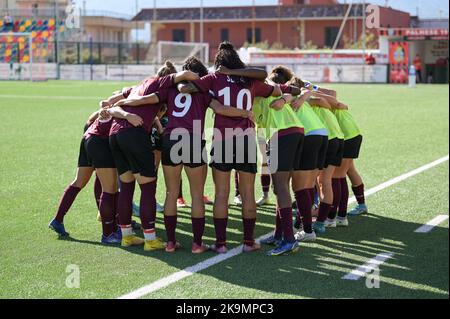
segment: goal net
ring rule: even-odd
[[[190,56],[194,56],[200,59],[203,63],[208,64],[209,60],[209,44],[205,43],[183,42],[175,42],[160,41],[158,44],[158,64],[164,63],[164,61],[169,60],[176,64],[180,64]]]
[[[48,56],[47,52],[49,49],[45,43],[39,43],[33,40],[33,33],[20,33],[8,32],[6,33],[0,33],[0,80],[14,80],[37,81],[46,80],[49,69],[48,59],[42,60],[38,57],[42,56]]]

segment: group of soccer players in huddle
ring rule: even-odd
[[[64,226],[64,218],[81,189],[86,186],[94,172],[96,176],[94,191],[102,225],[102,244],[120,244],[125,247],[143,245],[145,251],[164,250],[171,254],[181,247],[176,238],[177,215],[182,169],[186,172],[190,185],[193,241],[191,253],[200,254],[210,250],[220,254],[227,252],[227,229],[231,173],[235,171],[236,192],[235,203],[242,206],[243,232],[243,252],[259,251],[262,244],[275,245],[268,255],[277,256],[297,251],[301,242],[314,241],[317,234],[324,234],[327,227],[348,227],[347,215],[358,215],[368,211],[364,201],[364,184],[354,165],[354,160],[359,157],[362,140],[360,129],[345,104],[338,100],[335,91],[313,85],[297,76],[286,67],[278,66],[269,74],[264,70],[249,68],[242,62],[231,43],[223,42],[218,49],[213,74],[195,57],[188,58],[183,65],[183,71],[178,73],[172,63],[166,62],[156,75],[133,87],[122,89],[100,103],[100,109],[89,117],[81,143],[76,178],[65,190],[56,214],[48,226],[61,236],[68,236]],[[216,113],[210,163],[215,189],[213,213],[216,242],[210,246],[203,242],[205,226],[205,202],[204,189],[208,171],[208,159],[204,137],[205,119],[208,107]],[[257,205],[267,204],[271,181],[276,199],[276,220],[274,234],[258,243],[253,239],[257,216]],[[155,225],[157,208],[156,190],[159,162],[162,163],[167,197],[163,206],[167,243],[156,235]],[[258,164],[253,155],[257,153],[258,143],[264,156],[261,179],[264,195],[257,203],[255,196],[255,180]],[[346,177],[350,179],[358,204],[352,211],[347,211],[349,190]],[[133,203],[136,180],[141,190],[139,206]],[[132,222],[133,206],[142,221],[140,226]],[[144,239],[135,234],[137,227],[142,229]],[[294,205],[291,194],[295,194]]]

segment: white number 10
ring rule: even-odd
[[[177,111],[175,109],[172,114],[173,116],[178,117],[183,117],[187,114],[191,107],[192,103],[192,96],[189,94],[183,94],[179,93],[175,99],[175,104],[176,108],[181,109],[181,111]]]
[[[247,97],[247,104],[245,109],[249,112],[252,108],[252,98],[250,90],[246,89],[241,89],[243,90],[240,90],[237,96],[236,107],[239,109],[244,109],[244,97]],[[217,93],[219,94],[217,95],[225,97],[224,98],[224,105],[227,106],[231,106],[231,91],[230,87],[226,87]]]

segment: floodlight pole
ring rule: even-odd
[[[204,0],[200,0],[200,43],[203,43],[204,41]]]
[[[366,51],[366,8],[366,0],[363,0],[363,19],[362,24],[363,24],[362,28],[363,32],[362,37],[363,55],[363,68],[362,72],[363,76],[362,82],[365,83],[366,81],[365,61]]]
[[[254,46],[256,43],[256,23],[255,18],[256,20],[256,14],[255,10],[256,0],[253,0],[252,3],[252,45]]]

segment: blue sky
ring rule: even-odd
[[[449,17],[449,2],[445,0],[367,0],[368,3],[383,5],[388,2],[391,7],[409,12],[415,16],[418,7],[421,18],[434,18],[439,17],[441,12],[442,17]],[[131,15],[136,13],[135,0],[86,0],[86,4],[87,10],[101,10],[117,12]],[[195,7],[200,5],[200,0],[157,0],[157,7],[180,7],[180,2],[186,7]],[[225,2],[227,6],[236,6],[251,5],[253,0],[229,0]],[[154,0],[138,0],[139,9],[153,7]],[[224,0],[203,0],[205,6],[220,6],[224,5]],[[273,5],[278,3],[278,0],[255,0],[257,5]],[[76,3],[81,6],[84,0],[76,0]],[[355,2],[362,2],[362,0],[355,0]],[[124,5],[125,2],[129,5]],[[346,2],[342,0],[339,2]]]

